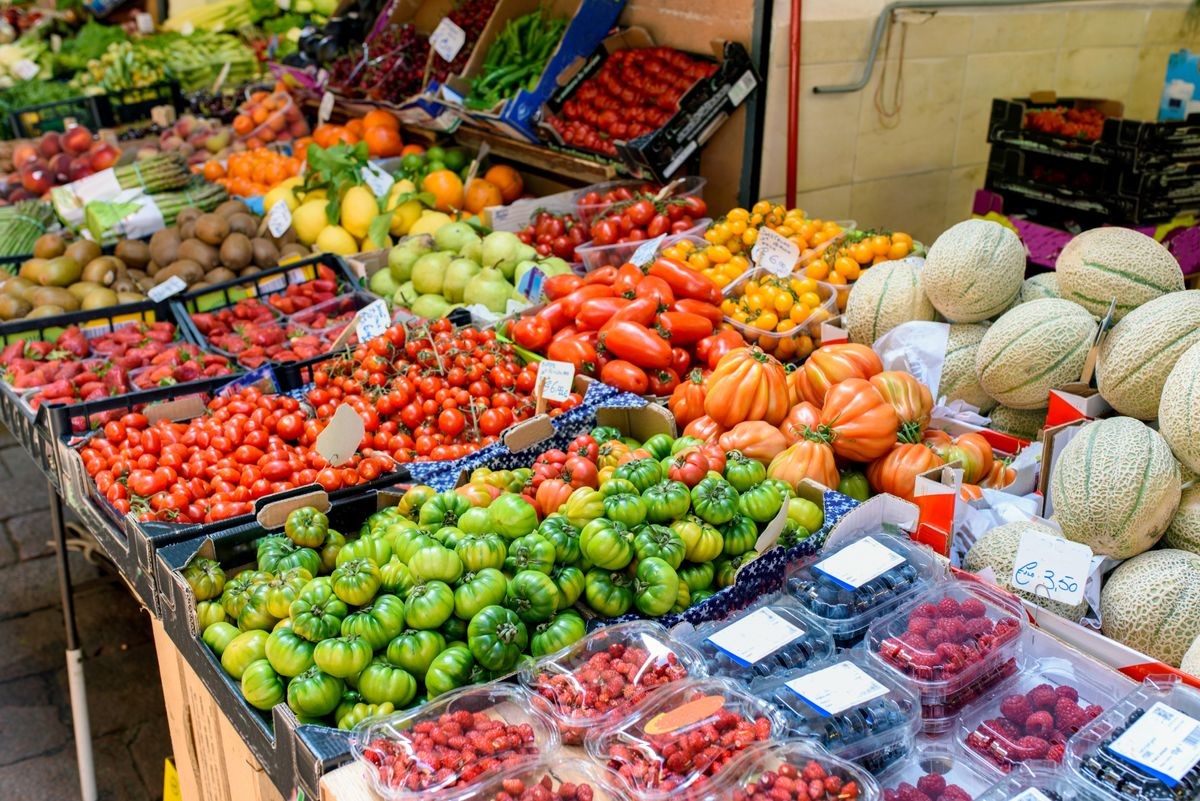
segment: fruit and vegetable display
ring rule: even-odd
[[[603,210],[598,212],[590,224],[590,241],[581,249],[580,258],[589,269],[605,265],[619,266],[633,256],[638,243],[658,236],[698,232],[698,227],[706,220],[707,206],[699,196],[691,195],[659,198],[658,194],[638,193],[627,199],[609,203]],[[586,195],[580,202],[581,206],[589,203]],[[605,205],[603,199],[596,205]]]
[[[465,106],[472,109],[490,110],[500,102],[513,97],[522,89],[532,89],[537,86],[548,61],[557,48],[570,19],[556,16],[547,8],[543,8],[509,20],[500,34],[489,46],[478,75],[470,77],[470,91],[464,99]]]
[[[430,53],[428,37],[419,33],[411,22],[400,23],[391,20],[385,28],[363,43],[357,43],[329,64],[330,86],[340,95],[349,99],[359,98],[399,103],[417,93],[422,87]]]
[[[12,148],[12,166],[3,184],[5,199],[11,203],[23,200],[43,198],[51,189],[86,177],[113,166],[120,156],[120,151],[113,143],[96,138],[90,130],[80,124],[62,133],[51,131],[34,140],[24,140]],[[176,187],[186,182],[186,172],[183,181],[167,184]]]
[[[39,236],[32,246],[33,257],[21,263],[17,276],[7,279],[0,287],[0,318],[7,320],[40,318],[82,310],[97,311],[121,304],[146,300],[144,292],[154,285],[145,280],[142,257],[146,255],[145,242],[130,243],[107,256],[95,242],[82,239],[69,243],[62,234],[50,233]]]

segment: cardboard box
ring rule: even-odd
[[[1042,468],[1038,486],[1038,490],[1042,499],[1042,505],[1038,515],[1049,519],[1053,514],[1053,500],[1050,488],[1050,481],[1058,459],[1066,445],[1076,436],[1087,421],[1080,419],[1044,430],[1042,434],[1043,451],[1042,460]]]

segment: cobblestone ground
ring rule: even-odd
[[[80,797],[65,666],[65,638],[55,563],[50,542],[47,486],[43,476],[7,431],[0,427],[0,709],[0,780],[5,797],[66,800]],[[71,553],[72,577],[77,582],[100,579],[76,591],[75,600],[88,691],[95,764],[100,798],[121,801],[161,798],[164,760],[171,751],[148,614],[113,574],[88,563],[79,553]]]

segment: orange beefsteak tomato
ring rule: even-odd
[[[695,419],[704,416],[704,400],[706,392],[706,385],[702,369],[694,368],[687,374],[674,390],[668,402],[668,407],[680,426],[686,426]]]
[[[727,430],[725,426],[722,425],[706,414],[693,420],[684,427],[683,436],[689,436],[704,440],[714,439]]]
[[[912,501],[916,475],[944,464],[939,456],[932,450],[924,445],[907,443],[899,443],[886,454],[869,465],[867,471],[867,480],[872,490],[877,493],[888,493]]]
[[[788,444],[792,444],[806,437],[806,430],[815,432],[820,422],[820,409],[807,401],[802,401],[792,406],[780,427],[780,429]]]
[[[849,378],[867,379],[884,370],[881,361],[872,349],[864,345],[852,343],[842,343],[823,346],[815,350],[804,364],[802,377],[797,380],[804,399],[819,407],[824,405],[826,395],[831,387]]]
[[[800,483],[805,478],[813,480],[832,490],[837,487],[840,479],[832,448],[824,442],[808,439],[803,439],[787,447],[773,459],[767,469],[768,477],[785,481],[797,490]]]
[[[833,386],[827,394],[817,434],[829,441],[835,454],[841,458],[853,461],[868,462],[884,456],[895,445],[899,420],[894,409],[883,398],[868,381],[858,378],[849,378]]]
[[[945,463],[958,461],[964,471],[963,482],[974,484],[979,483],[990,475],[994,462],[994,455],[990,443],[979,433],[970,432],[960,435],[949,442],[939,441],[931,446]]]
[[[755,347],[734,349],[721,358],[708,380],[708,388],[704,402],[704,410],[707,415],[727,429],[747,420],[763,420],[776,427],[783,421],[790,406],[785,370],[779,361]]]
[[[790,366],[786,375],[786,379],[789,395],[789,403],[794,406],[804,400],[801,381],[804,377],[804,371],[802,366]]]
[[[981,486],[993,489],[1001,489],[1013,483],[1016,478],[1016,470],[1010,467],[1008,463],[1000,459],[994,458],[991,469],[986,477],[980,482]]]
[[[920,443],[923,431],[930,424],[933,400],[929,389],[909,373],[898,371],[885,371],[869,377],[869,382],[894,409],[900,420],[899,441],[909,443]]]
[[[788,446],[788,442],[780,429],[764,421],[746,421],[737,425],[719,437],[718,443],[725,452],[736,450],[741,451],[745,456],[760,462],[765,466],[769,465],[774,458]]]

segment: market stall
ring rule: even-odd
[[[989,137],[997,146],[978,214],[925,241],[756,197],[763,9],[630,1],[393,3],[180,6],[122,27],[31,10],[16,20],[0,187],[0,418],[47,477],[62,586],[82,797],[95,798],[83,662],[74,617],[61,510],[71,508],[153,621],[177,778],[182,799],[742,799],[938,801],[1197,797],[1200,767],[1200,623],[1192,596],[1200,573],[1196,379],[1200,366],[1199,250],[1183,211],[1195,123],[1124,120],[1120,107],[997,99]],[[1123,166],[1100,217],[1044,255],[1054,201],[1094,190],[1032,158]],[[1173,752],[1152,747],[1162,725],[1183,734]]]

